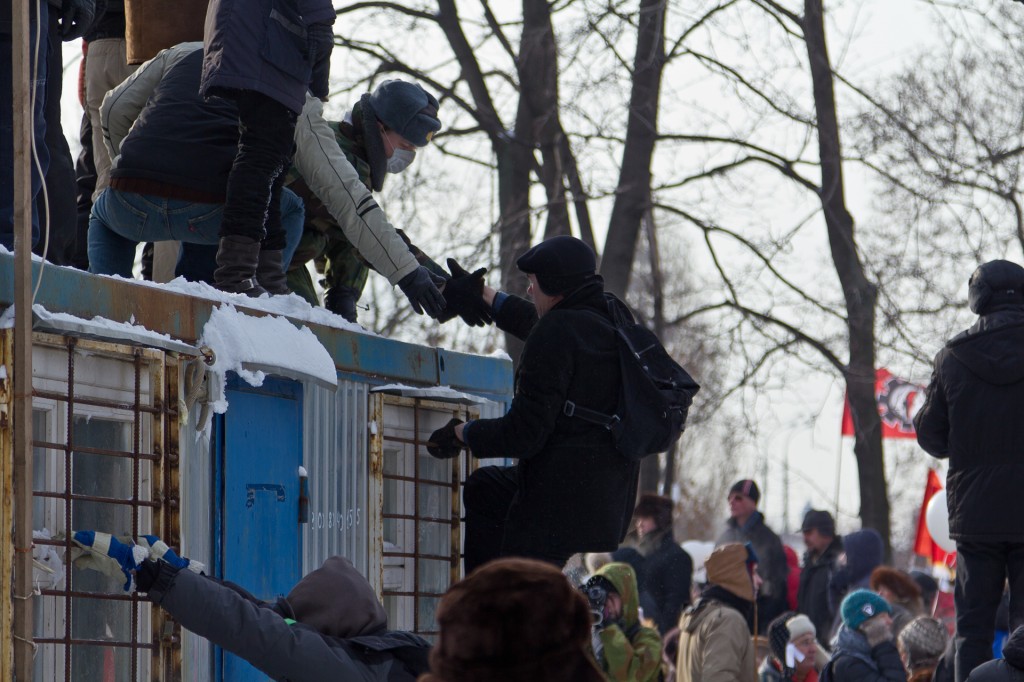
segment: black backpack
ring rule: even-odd
[[[624,304],[612,294],[606,293],[608,309],[617,333],[621,374],[621,384],[616,414],[609,415],[581,407],[567,400],[562,410],[566,415],[599,424],[611,431],[616,447],[626,458],[635,460],[671,449],[684,430],[689,406],[700,387],[686,371],[671,358],[655,334],[635,320]]]

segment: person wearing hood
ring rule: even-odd
[[[789,570],[781,539],[765,523],[763,514],[756,509],[760,499],[760,490],[753,480],[745,479],[735,483],[729,490],[728,500],[730,513],[726,528],[716,541],[716,545],[750,542],[759,560],[758,572],[764,582],[757,596],[758,634],[763,634],[768,623],[787,609],[787,587]]]
[[[592,619],[587,600],[556,567],[529,559],[507,558],[492,561],[450,587],[440,601],[435,613],[439,633],[429,656],[430,670],[418,682],[602,682],[604,678],[590,651]],[[334,680],[349,680],[341,675]]]
[[[894,641],[892,629],[892,609],[888,602],[876,593],[860,588],[848,594],[841,604],[840,609],[842,624],[833,644],[832,657],[821,672],[820,682],[878,682],[897,681],[906,682],[906,674]]]
[[[293,682],[333,682],[337,680],[373,680],[381,682],[414,682],[420,674],[427,672],[430,643],[413,633],[387,630],[387,615],[368,582],[347,559],[335,555],[299,581],[287,595],[271,603],[260,601],[238,586],[223,582],[161,560],[145,560],[134,573],[137,588],[148,600],[164,609],[183,627],[249,662],[272,679]]]
[[[1024,626],[1019,626],[1009,636],[1004,646],[1002,659],[992,660],[977,667],[968,678],[972,682],[1013,682],[1024,679]]]
[[[814,623],[805,615],[790,611],[781,615],[769,624],[767,633],[770,655],[766,656],[759,671],[759,682],[818,682],[818,671],[827,661],[827,655],[818,643]]]
[[[560,567],[574,554],[582,552],[609,552],[617,549],[629,528],[636,499],[640,462],[623,456],[616,447],[612,433],[603,426],[573,415],[570,404],[611,415],[617,409],[621,379],[619,342],[610,307],[627,316],[631,315],[622,302],[604,291],[603,279],[596,272],[596,255],[582,240],[566,235],[549,238],[525,252],[515,263],[530,281],[528,292],[534,302],[484,286],[483,298],[491,306],[498,328],[525,341],[516,373],[515,395],[504,417],[463,422],[453,419],[430,435],[427,450],[433,457],[455,458],[465,446],[478,458],[516,458],[516,466],[481,466],[467,478],[463,492],[466,525],[464,562],[467,573],[498,556],[520,556],[546,561]]]
[[[828,590],[830,606],[836,614],[836,620],[829,630],[830,635],[834,634],[841,623],[839,608],[844,598],[854,590],[869,588],[871,575],[875,568],[882,564],[884,556],[884,547],[882,539],[878,532],[869,527],[846,535],[843,540],[844,552],[837,558],[837,568],[830,578]]]
[[[684,612],[679,623],[680,631],[676,666],[677,682],[752,682],[757,679],[757,668],[751,631],[756,589],[761,580],[756,571],[756,558],[749,546],[731,543],[716,547],[705,563],[708,583],[698,601]]]
[[[595,620],[592,637],[594,655],[609,682],[655,682],[659,678],[662,648],[660,636],[656,630],[642,625],[639,618],[639,600],[636,576],[631,566],[614,561],[601,567],[586,583],[583,588]]]
[[[914,419],[918,442],[932,457],[949,460],[946,485],[950,537],[956,542],[957,566],[954,600],[956,609],[956,681],[963,682],[974,668],[991,658],[997,610],[1005,579],[1009,577],[1011,631],[1024,625],[1024,509],[1024,497],[1019,493],[1024,484],[1024,421],[1020,417],[1024,402],[1024,267],[1009,261],[996,259],[978,267],[968,281],[968,305],[979,318],[973,326],[949,340],[937,354],[924,405]]]
[[[683,609],[690,603],[690,594],[693,565],[691,558],[674,539],[672,524],[673,503],[670,498],[649,493],[643,493],[634,511],[635,527],[637,538],[635,549],[642,556],[643,571],[637,573],[639,587],[642,597],[649,599],[656,607],[656,611],[650,612],[645,608],[644,614],[655,619],[659,632],[663,635],[676,626]]]

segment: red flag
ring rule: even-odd
[[[923,404],[924,400],[925,387],[894,376],[884,368],[876,369],[875,395],[879,413],[882,423],[882,438],[917,438],[913,425],[913,417]],[[844,409],[840,435],[847,436],[855,435],[853,420],[848,398],[844,402]]]
[[[926,518],[926,512],[928,504],[934,494],[941,490],[943,486],[936,471],[932,468],[928,474],[924,498],[919,513],[914,548],[914,553],[929,559],[932,564],[946,564],[950,555],[935,543],[927,529]]]

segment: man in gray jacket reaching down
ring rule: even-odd
[[[138,590],[170,614],[188,630],[241,657],[274,680],[297,682],[334,682],[338,680],[374,682],[414,682],[420,674],[428,672],[429,641],[411,633],[387,630],[387,616],[371,587],[347,559],[335,555],[299,581],[287,595],[272,603],[262,602],[235,585],[176,567],[167,561],[145,560],[134,573]]]

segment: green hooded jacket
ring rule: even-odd
[[[616,682],[656,682],[659,678],[662,650],[661,638],[657,630],[641,625],[639,618],[639,593],[636,576],[632,567],[624,563],[613,562],[602,567],[594,574],[608,580],[615,588],[622,600],[623,605],[622,614],[618,621],[604,627],[599,633],[603,648],[601,665],[607,679]]]

